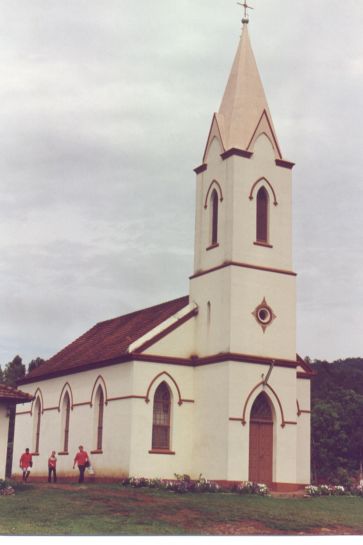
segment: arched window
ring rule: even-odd
[[[211,202],[210,200],[211,208],[211,244],[213,245],[218,243],[218,194],[217,192],[214,188],[211,195]]]
[[[69,444],[69,436],[70,414],[71,406],[69,394],[70,393],[66,392],[63,398],[62,409],[62,448],[63,452],[68,452]]]
[[[265,393],[262,392],[255,400],[251,410],[250,419],[252,421],[262,421],[271,422],[273,421],[273,417],[269,401]]]
[[[170,391],[166,383],[162,382],[157,388],[154,396],[153,413],[152,445],[152,449],[161,449],[170,450],[170,427],[171,405],[171,400]]]
[[[34,446],[33,450],[36,454],[37,453],[39,452],[40,438],[41,415],[41,402],[39,397],[37,397],[34,408],[34,415],[33,436],[33,446]]]
[[[103,440],[103,428],[104,406],[104,394],[103,390],[101,386],[99,386],[96,395],[95,399],[96,421],[95,419],[96,425],[96,450],[102,450]]]
[[[264,187],[261,187],[257,193],[256,206],[256,238],[257,242],[268,243],[268,217],[269,201],[269,197],[267,191]]]

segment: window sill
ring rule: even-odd
[[[270,248],[273,248],[273,246],[265,242],[257,241],[253,243],[255,244],[254,245]]]
[[[69,452],[67,451],[62,451],[57,453],[59,454],[57,455],[62,456],[69,455]]]
[[[206,248],[206,251],[209,251],[219,247],[219,243],[214,243],[216,244],[213,244]]]
[[[96,450],[92,450],[91,449],[90,454],[103,454],[103,450],[101,449],[97,449]]]
[[[34,456],[39,456],[40,455],[39,452],[32,452],[31,455]]]
[[[167,449],[151,449],[153,450],[149,450],[149,454],[160,454],[171,455],[175,455],[175,452]]]

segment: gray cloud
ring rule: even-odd
[[[218,109],[240,34],[240,14],[235,3],[222,0],[139,1],[53,0],[3,0],[0,27],[2,42],[0,57],[0,242],[2,259],[0,265],[1,334],[0,361],[4,364],[19,352],[27,362],[38,355],[46,358],[98,321],[185,294],[193,265],[194,195],[194,167],[200,164],[213,112]],[[362,242],[361,213],[363,202],[361,175],[363,70],[362,39],[363,9],[357,1],[347,0],[342,15],[339,1],[316,0],[310,12],[304,2],[279,1],[256,3],[250,26],[251,39],[284,155],[297,164],[294,171],[294,252],[298,281],[298,351],[304,356],[332,358],[363,354],[359,327],[362,321]]]

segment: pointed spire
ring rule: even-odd
[[[269,137],[274,148],[277,157],[282,158],[264,90],[250,42],[248,30],[248,18],[242,19],[243,29],[238,48],[219,110],[215,117],[220,133],[224,149],[228,150],[232,148],[248,151],[253,151],[253,145],[258,136],[263,132]]]

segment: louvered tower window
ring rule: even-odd
[[[218,243],[218,195],[216,190],[215,189],[212,191],[211,200],[211,244],[213,245]]]
[[[256,238],[258,242],[268,243],[268,220],[269,198],[268,193],[264,187],[261,187],[257,193],[256,216]]]

